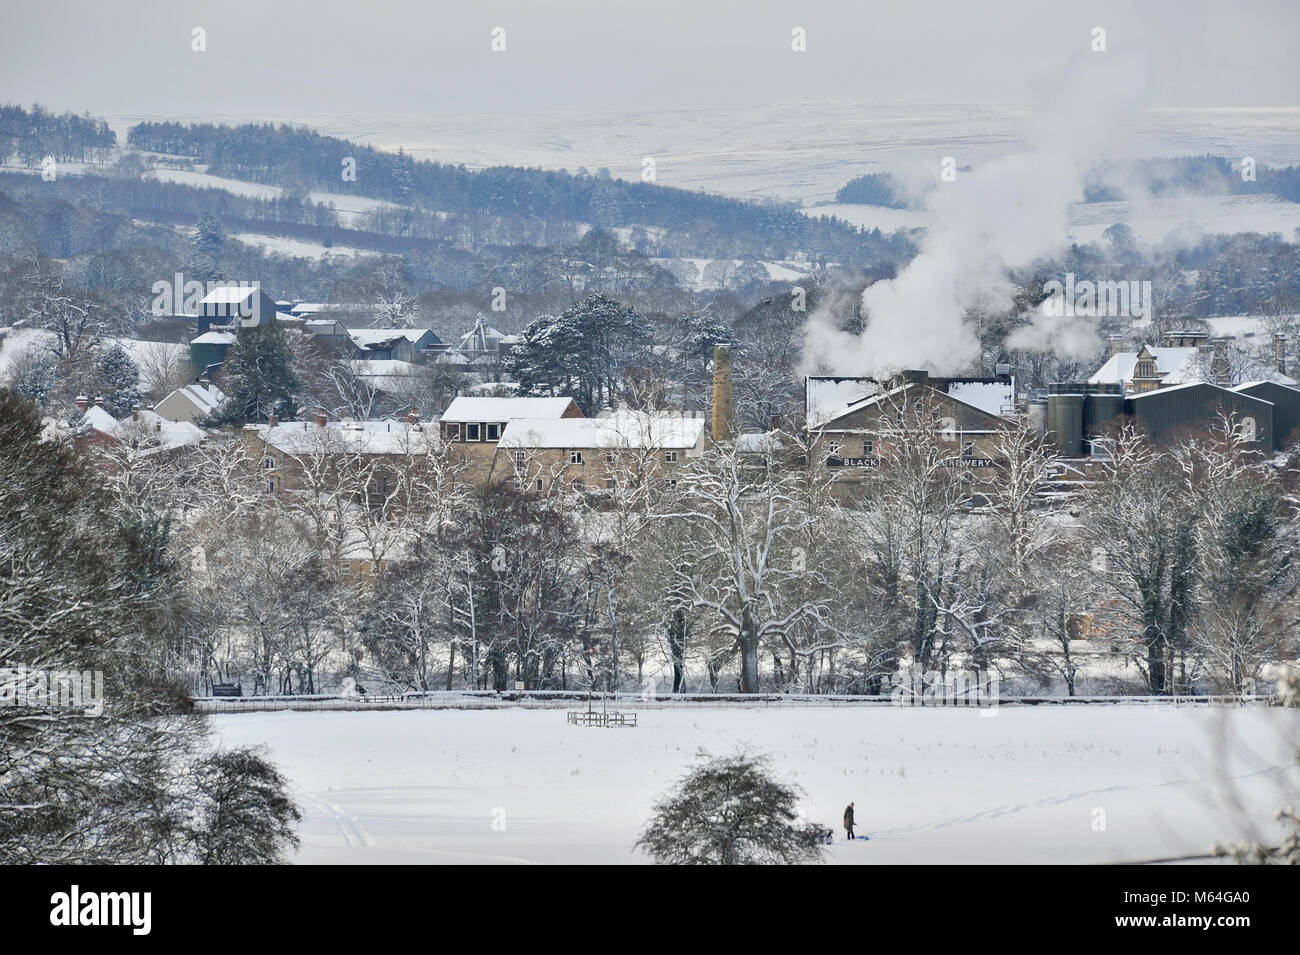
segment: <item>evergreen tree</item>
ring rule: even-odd
[[[292,420],[296,407],[295,397],[301,386],[293,369],[290,349],[282,329],[272,320],[253,327],[241,327],[226,360],[224,389],[230,397],[209,422],[213,426],[265,421],[273,411],[281,420]]]
[[[614,397],[622,372],[646,361],[650,342],[649,328],[644,319],[628,307],[597,292],[557,316],[540,316],[524,330],[521,344],[504,362],[507,372],[517,379],[522,393],[572,396],[586,414],[593,414]]]
[[[194,252],[198,269],[209,276],[218,276],[226,242],[226,237],[217,214],[205,213],[200,217],[194,242]]]
[[[119,342],[114,342],[106,348],[102,349],[96,359],[95,370],[99,386],[114,413],[120,416],[129,411],[140,400],[138,367]]]

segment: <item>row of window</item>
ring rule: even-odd
[[[487,441],[498,441],[504,426],[502,423],[468,423],[463,426],[464,441],[470,442]],[[458,423],[444,424],[446,440],[457,441],[462,440],[462,426]]]
[[[612,491],[617,490],[617,481],[611,477],[604,480],[604,489]],[[537,476],[532,483],[536,490],[540,492],[545,490],[545,479]],[[568,482],[570,487],[577,490],[585,489],[586,484],[579,479]],[[675,489],[678,485],[678,479],[674,478],[664,480],[664,486],[669,489]],[[523,490],[525,483],[522,476],[518,475],[515,479],[516,489]],[[563,483],[563,478],[553,479],[553,485],[557,480]]]
[[[574,465],[585,465],[585,455],[583,450],[574,449],[569,451],[569,464]],[[527,450],[514,450],[513,457],[515,467],[521,469],[525,467],[527,459]],[[664,452],[664,463],[677,463],[679,459],[679,452],[675,450],[668,450]],[[605,455],[606,463],[611,465],[616,463],[618,454],[614,451],[607,451]]]
[[[868,438],[862,441],[862,457],[875,457],[878,445],[876,440]],[[976,447],[975,441],[963,439],[961,443],[961,453],[963,457],[975,457]],[[839,441],[830,441],[828,447],[828,454],[833,457],[841,457],[846,445]]]
[[[862,457],[875,457],[877,444],[875,440],[870,438],[862,440]],[[830,456],[839,457],[846,446],[838,441],[831,441],[829,444],[829,452]]]

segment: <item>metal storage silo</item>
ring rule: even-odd
[[[1072,394],[1054,393],[1048,395],[1047,424],[1047,438],[1056,448],[1061,455],[1067,457],[1081,457],[1083,452],[1083,416],[1084,394]]]

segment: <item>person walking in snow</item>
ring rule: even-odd
[[[850,802],[844,811],[843,824],[847,832],[847,837],[850,841],[855,839],[854,828],[854,803]]]

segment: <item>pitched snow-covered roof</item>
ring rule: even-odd
[[[832,377],[810,376],[806,380],[806,417],[808,427],[818,427],[847,413],[866,398],[878,393],[881,387],[875,380],[861,377]]]
[[[82,416],[76,427],[80,429],[90,429],[118,441],[135,441],[156,444],[156,450],[160,450],[201,443],[206,433],[192,422],[175,422],[167,420],[153,411],[143,410],[121,420],[115,418],[101,406],[91,406]]]
[[[107,435],[116,436],[118,422],[116,418],[104,408],[98,405],[91,405],[83,414],[78,423],[80,427],[95,430]]]
[[[1176,391],[1200,387],[1206,387],[1229,393],[1237,393],[1236,389],[1228,388],[1206,381],[1188,381],[1176,385],[1164,386],[1148,391],[1127,396],[1133,400],[1140,400],[1163,396]],[[1245,400],[1258,402],[1271,405],[1273,403],[1264,399],[1242,393],[1240,393],[1240,397]]]
[[[1155,360],[1157,372],[1162,375],[1161,383],[1176,384],[1190,380],[1194,374],[1199,381],[1201,373],[1199,351],[1196,347],[1146,347]],[[1109,358],[1087,381],[1092,384],[1127,384],[1132,378],[1140,352],[1119,352]]]
[[[515,419],[510,421],[503,432],[499,444],[501,448],[542,449],[622,448],[683,450],[697,447],[704,433],[705,421],[704,417],[684,417],[680,414],[654,414],[621,410],[601,418]]]
[[[237,338],[236,333],[224,331],[209,331],[191,340],[191,344],[222,344],[233,345]]]
[[[518,418],[541,419],[557,419],[562,417],[572,404],[572,399],[567,397],[512,397],[460,396],[453,400],[441,417],[442,422],[456,423],[505,422]]]
[[[949,381],[943,389],[952,398],[992,415],[1001,417],[1007,409],[1014,408],[1015,402],[1015,380],[964,380],[958,379]]]
[[[169,421],[151,410],[141,410],[138,419],[130,417],[118,422],[118,437],[129,437],[134,429],[156,439],[162,447],[167,448],[198,444],[206,435],[203,430],[191,422],[182,421],[178,422]]]
[[[350,362],[353,373],[362,377],[405,377],[411,375],[414,371],[416,366],[410,362],[394,359],[357,359]]]
[[[1195,347],[1146,347],[1155,360],[1161,389],[1174,385],[1210,381],[1209,357]],[[1087,382],[1094,384],[1122,384],[1127,386],[1132,379],[1139,352],[1120,352],[1108,359]],[[1297,385],[1296,380],[1262,363],[1242,360],[1244,356],[1234,353],[1231,362],[1237,373],[1254,379],[1271,381],[1287,385]]]
[[[246,425],[244,429],[255,431],[267,444],[284,453],[296,455],[339,453],[388,454],[420,454],[438,446],[438,427],[426,422],[413,425],[405,421],[382,420],[378,421],[330,421],[323,426],[313,422],[285,422],[272,426],[264,424]]]
[[[214,385],[204,385],[196,383],[179,388],[164,398],[160,405],[177,395],[191,404],[203,415],[210,415],[220,407],[227,400],[227,396],[218,388]]]
[[[262,291],[258,285],[251,286],[224,286],[213,289],[201,300],[199,304],[230,304],[241,303]]]
[[[427,336],[431,336],[433,344],[439,340],[432,330],[425,328],[391,329],[366,328],[364,329],[349,329],[348,334],[359,347],[368,347],[392,341],[401,338],[417,344]]]

